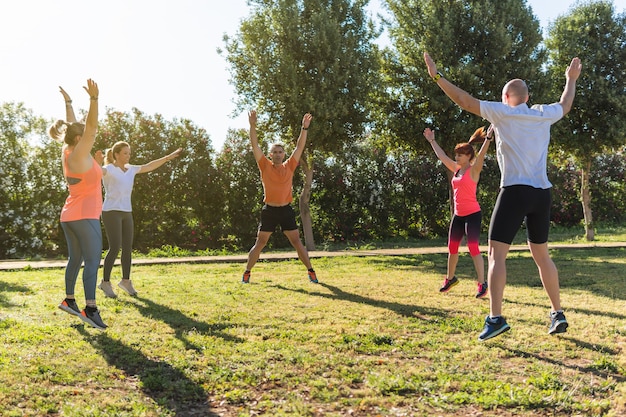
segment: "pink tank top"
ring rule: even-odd
[[[469,170],[466,170],[462,176],[457,176],[458,170],[455,174],[451,182],[454,193],[454,213],[458,216],[466,216],[477,212],[481,210],[476,197],[477,183],[473,181]]]
[[[71,150],[66,149],[63,156],[64,160],[64,175],[68,184],[69,194],[63,207],[60,218],[61,222],[65,222],[88,219],[99,219],[102,211],[103,198],[102,197],[102,169],[92,157],[92,165],[90,169],[83,173],[72,173],[69,169],[67,160]]]

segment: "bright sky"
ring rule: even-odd
[[[64,118],[64,105],[57,86],[63,86],[73,98],[75,108],[87,108],[87,96],[82,87],[88,77],[94,79],[100,87],[100,105],[122,111],[129,111],[134,107],[150,115],[159,113],[167,119],[186,118],[208,131],[214,148],[219,152],[229,128],[248,128],[245,113],[231,117],[234,110],[234,88],[230,85],[228,67],[224,58],[216,53],[216,49],[223,46],[223,34],[235,35],[240,22],[248,13],[247,0],[14,0],[0,2],[0,57],[0,102],[22,102],[38,115],[51,119]],[[527,0],[543,27],[568,10],[575,0]],[[626,11],[626,0],[614,0],[616,12]],[[381,0],[371,0],[371,9],[374,16]]]

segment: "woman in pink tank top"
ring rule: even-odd
[[[447,274],[439,292],[446,292],[459,283],[455,275],[459,255],[458,251],[462,237],[466,236],[468,248],[474,264],[477,275],[477,287],[476,298],[484,297],[487,292],[487,284],[485,280],[484,261],[479,248],[479,240],[482,218],[481,209],[476,197],[477,186],[484,161],[491,140],[492,126],[487,130],[481,127],[475,131],[468,143],[457,144],[455,148],[455,160],[451,159],[436,142],[434,131],[428,128],[424,129],[424,135],[431,145],[440,161],[453,173],[452,180],[454,211],[449,228]],[[472,142],[484,141],[477,155],[472,144]]]
[[[101,166],[91,155],[95,139],[98,120],[98,100],[99,90],[97,84],[89,78],[85,91],[89,94],[90,100],[89,110],[84,124],[76,121],[69,96],[62,88],[60,90],[66,102],[66,120],[59,120],[50,127],[49,133],[52,138],[63,142],[61,163],[68,187],[69,193],[61,212],[61,226],[65,234],[69,253],[65,274],[66,296],[58,308],[80,318],[91,326],[103,331],[107,326],[103,323],[96,305],[96,292],[97,274],[102,254],[102,234],[99,220],[102,209],[102,188],[101,181],[103,172]],[[75,288],[78,275],[84,261],[83,284],[86,306],[82,311],[78,308],[75,298]]]

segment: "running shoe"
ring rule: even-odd
[[[250,278],[251,272],[249,271],[245,271],[242,276],[242,278],[241,282],[245,284],[247,284],[250,282]]]
[[[123,279],[118,283],[118,287],[122,289],[130,295],[132,296],[136,296],[137,292],[134,288],[130,279]]]
[[[117,298],[117,296],[113,290],[112,285],[110,281],[102,281],[98,286],[98,288],[102,290],[105,294],[106,297],[113,298]]]
[[[477,293],[476,293],[475,297],[478,298],[483,298],[487,293],[488,289],[488,285],[486,281],[483,283],[478,283]]]
[[[511,329],[507,323],[504,317],[490,318],[488,315],[485,320],[485,324],[483,330],[478,337],[479,341],[484,341],[497,336]]]
[[[551,324],[548,333],[551,335],[560,333],[564,333],[567,331],[568,323],[562,311],[556,312],[550,312]]]
[[[80,314],[80,318],[85,322],[97,329],[101,330],[105,330],[108,326],[104,324],[100,316],[98,309],[94,308],[86,307]]]
[[[447,292],[453,287],[459,284],[459,280],[454,275],[452,279],[445,278],[445,279],[439,291],[443,293],[443,292]]]
[[[65,298],[62,302],[58,307],[62,310],[68,313],[76,316],[80,316],[81,314],[80,310],[76,303],[75,299],[71,299]]]
[[[316,276],[316,274],[314,270],[309,270],[308,273],[308,277],[311,283],[313,283],[318,284],[319,282]]]

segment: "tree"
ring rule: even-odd
[[[36,156],[32,142],[37,143],[43,140],[46,122],[40,117],[36,116],[21,103],[5,103],[0,108],[0,178],[0,257],[13,258],[38,253],[45,249],[45,238],[54,222],[58,222],[60,206],[52,208],[36,204],[37,192],[50,192],[32,187],[37,180],[29,175],[31,160]],[[55,162],[59,160],[60,151],[55,153]],[[49,166],[42,169],[52,170]]]
[[[309,205],[314,168],[313,157],[315,152],[326,154],[340,150],[343,144],[361,136],[368,119],[367,105],[370,92],[377,84],[377,48],[371,42],[378,34],[363,10],[369,0],[250,0],[253,7],[250,17],[243,21],[237,34],[233,37],[225,36],[226,58],[231,67],[231,81],[239,96],[238,109],[257,108],[260,115],[266,115],[264,123],[259,123],[260,137],[279,137],[290,143],[298,136],[302,115],[309,111],[315,116],[308,135],[307,149],[301,159],[305,180],[299,203],[306,245],[309,250],[315,249]]]
[[[590,180],[592,164],[597,157],[603,154],[614,152],[626,143],[626,46],[626,14],[615,15],[612,3],[608,1],[596,1],[579,4],[567,14],[559,17],[549,28],[549,36],[546,40],[546,45],[550,51],[548,67],[552,82],[553,92],[557,93],[564,83],[564,72],[571,59],[576,56],[580,57],[583,64],[583,72],[577,83],[574,108],[565,120],[557,125],[553,136],[560,151],[572,157],[580,168],[580,195],[583,211],[586,240],[594,240],[594,225],[591,203]]]
[[[377,130],[397,145],[415,149],[422,153],[433,155],[428,142],[422,138],[422,131],[427,124],[438,130],[437,139],[445,151],[451,153],[457,143],[466,141],[476,128],[487,123],[460,109],[431,80],[424,65],[423,52],[428,51],[446,77],[478,99],[500,101],[502,86],[512,78],[521,78],[527,81],[531,90],[541,90],[543,79],[539,73],[545,57],[539,23],[524,0],[502,0],[497,2],[490,0],[387,0],[386,4],[393,17],[387,23],[391,40],[395,50],[385,50],[383,70],[384,94],[378,96]]]

